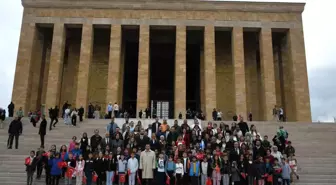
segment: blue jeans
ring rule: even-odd
[[[85,171],[86,181],[86,185],[91,185],[92,183],[92,172],[90,171]]]
[[[114,178],[114,171],[106,171],[106,185],[112,185],[113,183],[112,179],[113,180],[115,180],[111,178]]]
[[[290,185],[290,179],[283,179],[283,185],[288,184],[286,185]]]

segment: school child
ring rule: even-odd
[[[36,153],[36,157],[38,160],[38,161],[36,165],[37,171],[36,179],[40,179],[41,177],[41,176],[43,169],[43,161],[45,153],[44,148],[45,147],[40,147]]]
[[[265,169],[266,177],[265,182],[266,180],[266,185],[272,185],[273,183],[273,167],[270,162],[270,160],[268,157],[265,161]]]
[[[282,169],[277,158],[274,159],[273,170],[273,184],[276,185],[282,185],[282,175],[281,173]]]
[[[289,160],[289,164],[292,170],[291,178],[294,174],[299,181],[299,175],[297,173],[297,162],[296,158],[295,158],[293,153],[289,153],[289,158],[288,158]],[[293,179],[292,177],[291,179]]]
[[[35,151],[31,151],[30,154],[30,156],[25,159],[26,170],[27,174],[27,185],[32,185],[33,183],[33,176],[36,169],[37,159],[35,156]]]
[[[70,173],[69,171],[73,170],[76,166],[76,160],[74,158],[72,153],[69,153],[67,159],[65,161],[67,165],[66,170],[65,174],[66,172],[66,174],[69,173]],[[72,183],[72,174],[68,176],[66,175],[64,177],[65,185],[71,185]]]
[[[231,173],[231,165],[229,161],[227,156],[224,156],[223,159],[223,164],[222,162],[223,167],[221,172],[223,177],[223,185],[229,185]]]
[[[93,154],[91,153],[89,153],[88,158],[85,162],[84,171],[86,179],[86,185],[92,185],[92,174],[94,171],[94,163]]]
[[[180,158],[177,159],[175,174],[176,174],[176,185],[182,185],[182,179],[184,175],[184,168]]]
[[[103,153],[99,151],[98,158],[97,157],[95,161],[94,159],[94,169],[98,177],[97,180],[97,185],[103,185],[103,180],[104,182],[106,180],[106,176],[105,172],[106,174],[105,165],[104,166],[105,162],[105,161],[103,157]]]
[[[196,156],[193,156],[192,159],[192,163],[191,161],[190,166],[189,175],[191,180],[191,184],[197,185],[198,183],[199,185],[199,175],[200,169],[199,171],[200,166],[200,162],[198,161],[197,160]]]
[[[84,175],[85,161],[82,154],[81,156],[80,154],[78,161],[76,163],[75,171],[76,181],[76,185],[82,185],[83,177]]]
[[[139,166],[138,161],[135,157],[135,153],[133,152],[131,153],[131,157],[132,158],[128,159],[127,166],[129,179],[127,180],[129,180],[129,184],[127,185],[135,185],[135,179],[137,171]]]
[[[239,185],[241,180],[241,175],[237,165],[236,161],[234,161],[232,162],[231,171],[231,180],[233,185]]]
[[[220,185],[221,176],[220,171],[221,171],[222,165],[221,161],[218,155],[216,155],[215,154],[214,159],[211,166],[212,170],[212,175],[213,185]]]
[[[119,178],[119,185],[124,185],[126,180],[126,175],[127,165],[127,161],[125,159],[123,154],[121,154],[120,157],[119,161],[118,159],[117,170],[117,174]]]
[[[159,155],[159,157],[157,161],[157,172],[155,176],[156,176],[155,180],[158,185],[163,184],[165,184],[165,180],[166,176],[165,171],[165,163],[164,156],[161,152]]]
[[[175,175],[176,165],[174,161],[173,162],[173,157],[174,156],[170,155],[167,162],[165,166],[165,170],[167,178],[171,179],[170,180],[170,185],[175,185],[175,178],[174,173]]]
[[[184,173],[183,178],[182,176],[183,184],[185,185],[189,184],[189,175],[190,163],[190,159],[188,157],[186,152],[183,152],[182,157],[183,155],[183,159],[181,161],[183,165]]]
[[[109,152],[108,158],[105,162],[106,168],[106,185],[111,185],[113,184],[114,176],[116,169],[116,165],[117,159],[114,157],[112,151],[110,154]]]
[[[211,163],[207,161],[209,160],[207,158],[203,158],[205,159],[201,162],[200,170],[201,176],[201,185],[206,185],[206,183],[207,179],[211,177]]]
[[[61,176],[62,172],[61,166],[58,164],[62,163],[62,160],[59,153],[56,153],[55,156],[55,158],[51,159],[51,158],[49,155],[48,162],[49,166],[51,166],[51,172],[50,170],[51,180],[51,184],[54,185],[59,185],[59,180]]]

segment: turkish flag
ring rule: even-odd
[[[119,177],[119,182],[121,183],[125,183],[126,179],[125,178],[125,174],[120,174]]]
[[[30,165],[31,160],[30,157],[27,157],[25,160],[25,165]]]
[[[167,176],[166,183],[166,185],[170,185],[170,177]]]
[[[83,176],[82,180],[83,184],[86,184],[87,181],[86,176]]]
[[[72,178],[73,173],[74,175],[75,169],[72,167],[68,167],[66,173],[66,177],[71,178]]]
[[[94,172],[92,178],[92,182],[97,182],[98,175]]]
[[[138,185],[141,185],[141,180],[138,174],[137,179]]]

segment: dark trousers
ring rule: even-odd
[[[8,148],[12,148],[14,138],[15,136],[15,148],[17,149],[18,148],[19,140],[19,134],[15,134],[14,136],[14,134],[10,134],[8,140]]]
[[[188,185],[189,183],[190,178],[188,173],[184,173],[184,175],[182,179],[182,181],[184,185]]]
[[[33,181],[33,177],[34,171],[30,171],[28,172],[27,173],[27,185],[32,185]]]
[[[290,185],[290,179],[283,179],[283,185]]]
[[[50,125],[50,129],[53,124],[54,128],[58,122],[58,118],[56,117],[52,117],[51,120]],[[55,122],[55,123],[52,122],[56,121]]]
[[[41,163],[37,163],[37,176],[36,177],[37,179],[41,178],[42,173],[43,169],[42,163],[40,162]]]
[[[82,122],[83,120],[83,115],[79,115],[79,121]]]
[[[199,183],[199,177],[197,176],[192,176],[190,177],[191,181],[191,184],[194,185],[198,185]]]
[[[155,176],[155,180],[157,185],[160,185],[165,184],[166,175],[165,172],[157,172]]]
[[[43,146],[44,147],[45,135],[42,135],[41,133],[40,138],[41,146]]]
[[[115,118],[118,118],[118,111],[114,111],[114,114]]]
[[[182,185],[182,174],[176,174],[176,185]]]
[[[167,173],[170,179],[170,185],[175,185],[175,178],[174,173],[176,172],[172,171],[167,171]]]
[[[112,111],[108,111],[108,118],[111,118],[112,116]]]
[[[103,181],[104,183],[106,179],[106,173],[104,172],[98,172],[97,174],[98,176],[97,181],[97,185],[103,185]]]
[[[86,181],[86,185],[92,185],[92,172],[90,171],[85,171]]]
[[[14,111],[12,110],[10,110],[9,113],[9,117],[13,117],[13,115]]]
[[[59,185],[59,183],[60,175],[52,175],[51,178],[51,184],[54,185]]]
[[[76,126],[77,117],[76,116],[72,116],[71,120],[72,124],[72,125]]]
[[[50,170],[51,169],[47,168],[45,170],[45,177],[46,175],[45,179],[46,181],[46,185],[51,185],[51,179]]]

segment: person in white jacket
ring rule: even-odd
[[[135,185],[135,179],[137,171],[139,166],[138,161],[135,157],[135,155],[133,151],[131,154],[131,158],[128,160],[127,167],[129,174],[128,173],[129,177],[129,185]]]

